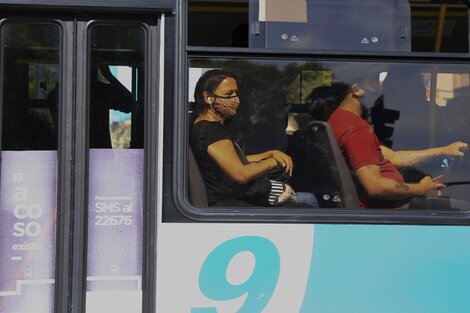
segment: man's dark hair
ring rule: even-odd
[[[351,89],[350,85],[340,82],[334,83],[330,86],[322,86],[315,88],[307,98],[306,103],[308,107],[309,112],[315,120],[323,121],[327,121],[331,115],[339,106],[346,96],[347,96]]]

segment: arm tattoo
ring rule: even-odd
[[[396,183],[395,187],[397,190],[404,191],[409,191],[409,186],[403,183]]]

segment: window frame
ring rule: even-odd
[[[194,58],[260,59],[293,60],[309,60],[346,62],[350,61],[377,62],[418,63],[434,64],[447,62],[470,63],[470,53],[466,55],[451,53],[408,53],[348,52],[330,51],[326,52],[309,50],[296,51],[223,47],[204,47],[188,46],[186,38],[187,32],[187,23],[188,6],[186,2],[178,13],[177,38],[182,38],[182,43],[177,44],[177,58],[176,77],[181,77],[175,81],[175,108],[172,115],[165,118],[165,124],[171,123],[173,127],[173,171],[171,186],[173,202],[163,200],[163,222],[263,222],[286,223],[335,223],[358,224],[402,224],[425,225],[470,225],[470,212],[462,213],[435,211],[396,211],[388,209],[365,209],[355,210],[333,209],[268,208],[196,208],[190,204],[188,189],[188,163],[187,159],[188,151],[189,129],[187,111],[189,59]],[[179,214],[174,213],[175,208]]]
[[[177,1],[173,0],[156,1],[152,0],[112,0],[108,1],[96,0],[82,1],[70,0],[0,0],[0,23],[7,21],[54,21],[62,26],[59,100],[62,104],[59,111],[59,127],[57,189],[58,206],[57,210],[55,294],[54,299],[54,312],[85,312],[85,292],[83,287],[84,269],[84,223],[83,215],[84,193],[87,189],[83,173],[86,169],[83,148],[84,136],[76,136],[84,127],[84,95],[86,83],[85,69],[87,60],[86,53],[86,38],[83,22],[94,18],[117,21],[136,21],[150,25],[145,51],[146,57],[145,110],[149,112],[145,115],[145,147],[144,166],[146,170],[143,185],[143,225],[142,288],[143,292],[142,312],[154,312],[156,305],[156,234],[158,211],[161,206],[161,193],[154,192],[161,189],[161,171],[160,161],[163,136],[163,126],[159,119],[163,112],[163,100],[170,103],[174,92],[172,83],[175,77],[173,67],[175,55],[175,10]]]
[[[58,106],[57,145],[57,158],[56,209],[55,245],[54,296],[54,311],[62,311],[68,307],[67,298],[67,287],[69,283],[70,270],[68,257],[72,250],[71,243],[68,239],[72,233],[70,221],[73,205],[71,185],[72,184],[73,168],[72,163],[69,161],[72,157],[72,152],[71,143],[66,139],[72,134],[72,126],[69,122],[73,109],[72,104],[67,98],[64,94],[72,92],[71,88],[66,85],[66,81],[72,77],[72,72],[70,69],[72,65],[71,58],[66,56],[66,52],[69,48],[71,43],[69,39],[73,31],[71,23],[72,18],[66,14],[62,14],[60,19],[51,14],[35,15],[34,18],[16,14],[12,15],[5,13],[4,17],[0,17],[0,29],[6,24],[10,23],[43,24],[55,25],[58,29],[60,38],[59,47],[60,54],[58,60],[59,64],[59,74],[58,78],[59,86],[59,90],[58,94],[59,102],[63,104]],[[0,95],[3,95],[3,61],[1,61],[0,68]],[[0,118],[0,152],[2,145],[2,118]],[[3,60],[2,49],[0,49],[0,60]],[[0,100],[0,114],[2,111],[2,104],[3,100]]]
[[[144,110],[143,127],[143,167],[142,196],[141,200],[142,208],[142,226],[141,230],[142,240],[141,246],[142,306],[142,312],[155,312],[156,279],[156,244],[155,240],[157,224],[156,211],[161,195],[155,194],[158,184],[158,176],[161,175],[160,168],[156,168],[154,163],[158,158],[159,138],[162,132],[161,126],[154,122],[159,121],[160,93],[159,85],[161,81],[166,79],[159,70],[167,60],[162,60],[160,54],[165,51],[165,47],[160,40],[166,29],[162,25],[165,14],[163,10],[158,10],[158,14],[143,12],[139,14],[124,15],[120,13],[116,14],[95,14],[88,16],[78,14],[82,19],[79,28],[83,35],[79,42],[80,50],[85,55],[77,66],[81,69],[83,81],[79,85],[82,91],[82,98],[78,100],[77,109],[78,113],[77,126],[82,127],[77,133],[81,139],[77,147],[76,157],[83,163],[80,167],[81,182],[79,198],[82,207],[87,209],[77,212],[83,233],[82,244],[84,249],[81,255],[83,260],[80,277],[75,277],[75,281],[80,280],[82,303],[86,303],[86,283],[87,271],[86,267],[88,236],[88,226],[89,163],[90,153],[89,141],[90,105],[90,89],[91,33],[94,26],[114,26],[127,25],[139,27],[143,30],[144,42],[143,52],[144,74],[142,105]],[[81,312],[86,312],[84,307]]]
[[[185,0],[182,6],[182,10],[179,11],[180,21],[180,32],[184,32],[184,36],[179,38],[183,39],[186,47],[185,51],[189,53],[208,52],[216,53],[220,52],[225,53],[233,52],[242,53],[270,54],[305,55],[327,55],[331,56],[372,57],[401,57],[405,58],[409,57],[426,58],[446,58],[463,58],[470,59],[470,38],[469,39],[469,52],[465,53],[447,52],[411,52],[383,51],[352,51],[309,49],[284,49],[262,48],[238,47],[227,47],[207,46],[189,45],[187,36],[188,32],[189,2]],[[467,4],[469,37],[470,35],[470,3]]]

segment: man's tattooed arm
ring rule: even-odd
[[[395,187],[397,190],[404,191],[409,191],[410,189],[408,185],[403,183],[396,183]]]

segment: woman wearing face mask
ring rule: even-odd
[[[282,168],[286,175],[292,175],[293,162],[290,156],[278,150],[272,150],[254,155],[245,155],[238,145],[234,141],[224,126],[226,121],[236,115],[240,103],[237,80],[233,74],[222,70],[210,70],[202,75],[196,85],[194,98],[197,104],[203,108],[202,114],[197,117],[191,130],[190,143],[193,152],[206,185],[209,206],[238,206],[279,205],[290,202],[304,203],[313,206],[318,206],[315,196],[310,193],[294,193],[290,186],[278,181],[260,178],[265,174],[278,167]],[[259,191],[261,185],[266,186],[266,181],[268,186],[265,193]],[[258,189],[255,193],[253,189]]]

